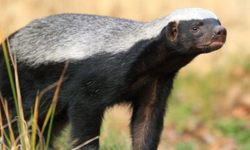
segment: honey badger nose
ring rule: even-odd
[[[214,35],[217,36],[226,36],[227,35],[227,31],[224,27],[220,26],[219,26],[215,28]]]

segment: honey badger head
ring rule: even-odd
[[[207,53],[218,49],[222,47],[226,40],[227,30],[223,27],[222,27],[220,22],[216,15],[212,12],[204,9],[198,8],[183,8],[185,9],[180,9],[173,12],[168,16],[169,22],[166,28],[165,33],[167,37],[169,43],[167,44],[174,49],[179,52],[188,53],[194,53],[198,54],[203,53]]]

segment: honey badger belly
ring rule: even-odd
[[[226,29],[222,27],[220,22],[215,14],[207,10],[198,8],[185,8],[177,10],[166,16],[149,22],[140,22],[124,19],[90,15],[70,14],[66,14],[56,15],[36,20],[32,22],[9,37],[11,51],[17,55],[18,70],[23,102],[24,112],[27,120],[30,116],[30,109],[33,109],[37,92],[56,82],[60,76],[66,60],[69,60],[69,67],[66,74],[66,79],[63,83],[59,94],[57,110],[53,127],[52,135],[57,135],[69,121],[71,127],[71,140],[78,139],[74,146],[76,146],[100,134],[100,128],[105,109],[116,104],[124,102],[132,104],[133,112],[131,122],[131,130],[133,149],[153,150],[157,149],[163,125],[163,121],[167,100],[172,88],[173,82],[178,70],[187,64],[199,54],[211,52],[222,47],[226,40]],[[2,95],[8,99],[9,109],[13,116],[16,116],[14,105],[12,101],[12,97],[2,53],[0,50],[0,88]],[[42,125],[46,113],[53,97],[54,89],[47,92],[42,98],[40,104],[39,120],[38,124]],[[82,149],[98,149],[100,141],[96,140],[81,148]],[[54,137],[51,140],[53,143]]]

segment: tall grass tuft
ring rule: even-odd
[[[13,66],[15,75],[16,83],[16,87],[15,84],[14,79],[12,73],[10,65],[10,60],[8,54],[7,47],[4,38],[2,30],[0,28],[0,37],[2,44],[5,61],[8,74],[11,86],[12,93],[13,95],[15,105],[17,114],[17,118],[19,133],[23,134],[23,136],[21,136],[21,141],[22,149],[25,150],[30,148],[27,139],[28,141],[27,132],[27,127],[25,130],[25,123],[22,121],[25,120],[24,117],[22,109],[22,105],[21,101],[20,90],[18,90],[18,94],[20,95],[17,95],[16,89],[19,89],[18,85],[19,86],[17,78],[17,71],[16,64],[13,60]]]
[[[62,82],[64,81],[64,76],[66,72],[69,62],[66,62],[65,66],[59,79],[59,81],[49,86],[37,94],[34,108],[33,113],[31,119],[32,124],[28,126],[24,118],[24,116],[21,97],[21,93],[19,85],[17,66],[15,55],[13,59],[13,57],[9,51],[10,50],[9,46],[8,49],[1,29],[0,30],[0,39],[2,44],[5,61],[10,83],[16,109],[17,116],[12,120],[9,114],[7,101],[2,97],[0,92],[0,97],[1,103],[3,107],[0,108],[0,137],[1,135],[0,149],[4,150],[8,149],[12,149],[16,150],[20,148],[23,150],[48,149],[52,128],[53,120],[55,113],[58,96]],[[56,89],[50,107],[48,110],[41,132],[37,124],[38,121],[39,105],[40,100],[43,94],[56,86]],[[12,127],[12,123],[16,121],[17,119],[18,125],[19,136],[16,138],[13,131]],[[42,134],[43,134],[47,125],[49,125],[48,130],[46,145],[45,146],[44,142]],[[3,117],[2,111],[6,117],[7,123],[5,126],[3,123]],[[9,135],[7,135],[4,129],[8,127]],[[13,76],[11,67],[10,62],[11,62],[13,66],[14,78]],[[37,141],[37,134],[39,138]],[[18,143],[20,138],[20,144]],[[8,45],[8,39],[7,42]],[[31,130],[28,129],[31,128]]]

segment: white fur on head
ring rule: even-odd
[[[146,23],[144,26],[144,37],[150,38],[158,36],[164,27],[168,25],[168,23],[175,21],[177,23],[179,23],[179,21],[198,20],[209,19],[214,19],[218,20],[218,17],[212,12],[208,10],[200,8],[183,8],[174,11],[168,15],[164,17],[157,19],[151,22]]]
[[[172,21],[178,21],[183,20],[181,21],[187,20],[185,21],[189,20],[198,19],[196,20],[211,19],[218,19],[218,17],[212,12],[208,10],[200,8],[182,8],[184,9],[179,9],[175,11],[174,11],[168,15],[170,23]]]

